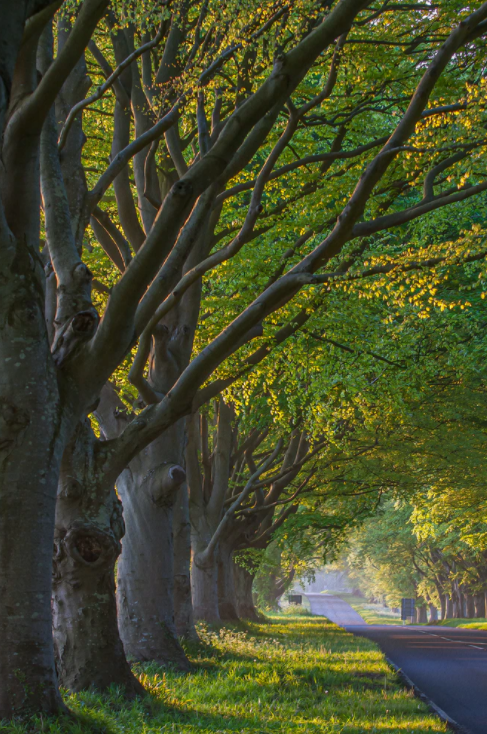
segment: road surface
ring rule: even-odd
[[[318,610],[324,608],[333,609],[335,623],[348,628],[355,634],[367,637],[378,644],[389,659],[405,673],[424,694],[470,734],[487,734],[487,632],[476,630],[457,629],[445,627],[429,627],[389,625],[359,625],[355,622],[349,623],[350,612],[344,608],[345,602],[339,604],[329,601],[337,598],[328,596],[325,605],[310,599],[311,611],[317,614],[330,615]]]
[[[333,622],[341,626],[364,625],[366,624],[363,618],[346,602],[335,596],[317,593],[306,593],[305,595],[309,600],[312,613],[321,616],[325,616]]]

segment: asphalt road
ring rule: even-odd
[[[441,627],[402,627],[393,625],[350,626],[350,632],[364,636],[379,644],[382,650],[391,661],[403,671],[426,696],[471,734],[487,734],[487,632],[482,631]]]
[[[356,621],[356,617],[360,617],[347,603],[327,595],[307,594],[313,613],[325,616],[354,633],[368,638],[377,643],[388,658],[407,675],[422,692],[469,734],[487,734],[487,632],[443,627],[429,627],[389,625],[368,625]],[[327,601],[322,602],[314,597],[323,596]]]
[[[325,616],[331,621],[341,626],[364,625],[366,624],[362,617],[346,602],[337,597],[328,594],[312,593],[306,593],[305,595],[309,600],[312,613],[321,616]]]

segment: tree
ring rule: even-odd
[[[365,11],[370,3],[347,0],[315,8],[303,3],[288,14],[283,6],[264,18],[257,6],[249,24],[236,12],[224,35],[217,32],[218,7],[177,5],[172,13],[138,28],[135,21],[108,14],[117,70],[104,89],[115,88],[113,158],[88,191],[80,164],[83,143],[78,114],[86,105],[64,95],[82,69],[87,46],[105,69],[103,52],[97,53],[97,25],[108,9],[106,0],[84,0],[71,27],[64,10],[56,30],[56,55],[50,27],[59,3],[18,3],[7,8],[3,32],[5,36],[0,118],[3,122],[0,239],[2,254],[2,428],[1,551],[2,627],[0,716],[31,710],[54,712],[61,707],[54,674],[50,606],[55,507],[63,457],[85,416],[93,410],[106,383],[140,340],[135,377],[147,406],[120,433],[94,445],[96,491],[107,500],[118,477],[143,449],[221,390],[221,382],[203,386],[217,367],[260,331],[271,314],[284,307],[304,288],[328,283],[333,276],[322,269],[353,240],[405,223],[443,206],[472,197],[487,187],[474,170],[474,185],[463,185],[462,176],[469,155],[441,160],[444,129],[426,147],[418,171],[428,171],[424,198],[401,210],[387,214],[376,211],[380,181],[390,190],[396,165],[421,121],[464,109],[466,124],[479,108],[477,99],[458,102],[457,82],[466,87],[465,71],[481,51],[487,7],[483,4],[468,15],[461,3],[442,4],[431,20],[431,8],[395,9],[392,27],[387,21],[388,9]],[[347,118],[357,119],[373,102],[398,112],[380,135],[352,153],[365,169],[358,181],[354,170],[326,219],[315,229],[322,242],[306,239],[311,248],[296,262],[276,263],[276,277],[229,319],[211,342],[189,362],[199,300],[192,298],[203,273],[237,253],[256,234],[266,183],[305,165],[350,158],[351,149],[339,150],[347,140]],[[348,71],[367,66],[368,55],[359,50],[389,31],[394,45],[406,22],[417,48],[428,25],[422,58],[404,58],[392,77],[398,86],[411,71],[405,95],[388,100],[382,83],[366,84],[349,106],[346,86],[337,85],[339,60],[352,25],[360,36],[348,39],[352,49]],[[98,317],[91,294],[92,276],[83,244],[89,223],[122,271]],[[220,251],[214,251],[219,236],[218,219],[232,217],[232,196],[253,192],[247,213]],[[316,129],[328,123],[317,110],[332,103],[344,123],[327,151],[316,150]],[[277,175],[274,164],[302,129],[316,159],[285,163]],[[208,132],[205,95],[192,90],[216,89],[215,77],[227,78],[221,96],[216,93],[213,135]],[[113,183],[122,233],[99,205]],[[157,356],[172,339],[180,360],[175,376]],[[142,222],[138,222],[126,167],[132,161]],[[89,555],[102,536],[92,521],[84,536]],[[183,294],[193,319],[167,322],[177,303],[184,309]],[[451,168],[459,178],[454,191],[446,190],[438,176]],[[276,28],[279,32],[273,69],[268,76],[270,43]],[[140,365],[146,362],[153,343],[150,380],[140,381]],[[164,494],[167,471],[155,478],[157,498]],[[46,240],[41,255],[40,179]],[[173,444],[168,459],[176,469],[181,446]],[[139,34],[151,46],[132,50],[132,39]],[[196,140],[193,160],[180,135]],[[133,109],[135,139],[131,142],[128,109]],[[244,189],[230,186],[242,173]],[[164,179],[157,192],[157,161]],[[465,152],[470,153],[478,142],[469,138]],[[71,146],[78,152],[72,157],[62,154]],[[151,76],[151,56],[158,71]],[[453,83],[437,86],[444,76]],[[322,67],[326,82],[316,79]],[[392,53],[387,69],[395,69]],[[437,31],[443,43],[432,40]],[[237,42],[223,50],[228,39]],[[319,189],[311,183],[310,196]],[[186,343],[175,344],[186,333]]]

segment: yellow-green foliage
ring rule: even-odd
[[[391,734],[432,734],[446,731],[445,725],[428,711],[398,680],[375,645],[367,640],[353,636],[322,618],[276,616],[263,624],[252,624],[247,627],[214,629],[200,628],[201,644],[192,646],[189,652],[194,664],[194,673],[181,675],[147,664],[137,669],[149,693],[146,699],[125,704],[118,690],[102,696],[94,692],[67,696],[67,703],[73,713],[73,719],[42,720],[37,718],[28,723],[10,723],[0,727],[2,733],[91,734],[102,731],[112,734],[208,733],[271,734],[371,734],[376,731]]]

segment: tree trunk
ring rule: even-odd
[[[418,606],[416,609],[416,620],[418,624],[425,624],[428,622],[427,613],[427,607],[423,605],[422,606]]]
[[[483,593],[478,593],[474,595],[475,618],[485,618],[485,597]]]
[[[193,563],[191,571],[191,581],[193,601],[193,611],[195,620],[203,620],[211,623],[215,623],[220,621],[218,601],[218,572],[216,560],[214,556],[204,565],[198,565],[195,559],[199,550],[199,544],[195,544],[193,540]],[[206,548],[206,542],[202,547],[203,552]]]
[[[446,601],[446,619],[450,619],[454,618],[454,609],[453,600],[451,596],[447,596]]]
[[[174,594],[175,624],[178,637],[197,640],[198,636],[194,625],[191,589],[191,576],[190,572],[191,562],[191,529],[189,517],[188,488],[185,482],[178,491],[174,509]]]
[[[56,510],[55,548],[53,586],[53,633],[60,684],[73,692],[93,688],[103,690],[114,684],[124,687],[128,695],[143,693],[144,689],[132,673],[126,658],[118,630],[115,591],[115,564],[121,550],[120,542],[124,532],[121,503],[112,488],[104,488],[100,480],[101,474],[96,464],[95,439],[89,420],[79,424],[63,458]]]
[[[452,592],[453,604],[453,618],[459,619],[463,618],[463,596],[459,590],[458,585],[455,581],[454,583]]]
[[[438,611],[435,605],[430,602],[428,605],[429,609],[429,620],[430,622],[434,622],[438,621]]]
[[[25,252],[24,262],[19,252],[12,263],[13,245],[10,251],[5,247],[0,267],[0,475],[0,719],[32,712],[55,713],[64,709],[57,687],[51,627],[52,554],[56,495],[62,451],[70,428],[63,419],[56,375],[46,336],[41,285],[36,278],[35,260]],[[32,254],[37,250],[32,242]]]
[[[117,486],[125,511],[126,531],[122,546],[122,552],[118,566],[117,596],[120,632],[127,656],[138,661],[154,660],[162,664],[174,664],[177,668],[187,671],[191,667],[177,638],[174,617],[174,574],[173,509],[176,493],[185,478],[185,473],[174,455],[175,449],[181,444],[176,433],[184,428],[180,420],[172,429],[157,439],[134,459],[118,480]]]
[[[219,613],[221,620],[230,621],[235,621],[239,619],[237,611],[234,585],[233,554],[233,548],[229,543],[221,542],[218,554],[218,601]]]
[[[442,621],[446,619],[447,617],[447,598],[445,594],[441,594],[440,596],[441,614],[441,619]]]
[[[164,664],[172,664],[182,671],[190,670],[190,664],[177,638],[174,613],[174,558],[173,509],[178,491],[187,477],[183,468],[185,443],[185,419],[180,419],[135,457],[116,483],[124,506],[126,529],[118,571],[117,597],[120,631],[127,655],[141,661],[154,660]],[[154,330],[150,356],[149,379],[143,383],[155,399],[169,392],[179,377],[183,368],[189,361],[197,316],[188,321],[181,303],[179,310],[169,315],[167,324],[159,323]]]
[[[467,618],[471,619],[475,617],[475,603],[474,596],[471,594],[466,593],[468,594],[465,594],[466,616]]]
[[[259,622],[260,618],[254,604],[252,590],[254,575],[248,569],[233,563],[234,583],[238,618],[247,619]]]

